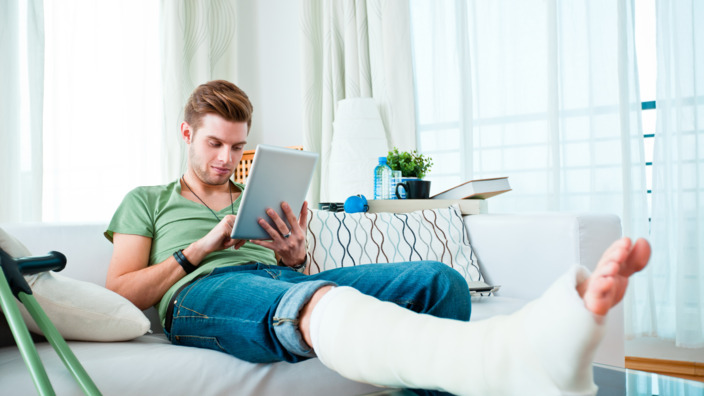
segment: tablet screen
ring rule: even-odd
[[[281,208],[281,203],[287,201],[297,218],[311,183],[318,157],[316,153],[268,145],[257,145],[253,160],[231,236],[234,239],[255,240],[268,240],[272,238],[257,222],[258,218],[264,218],[273,228],[277,228],[266,213],[267,208],[272,208],[291,229]]]

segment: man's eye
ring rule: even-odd
[[[233,151],[239,151],[243,150],[244,147],[242,146],[233,146]]]
[[[216,142],[210,142],[210,145],[213,147],[219,147],[220,145],[220,143]]]

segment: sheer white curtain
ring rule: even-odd
[[[164,118],[162,136],[164,155],[163,177],[167,180],[175,180],[185,171],[186,160],[185,145],[180,135],[180,124],[183,120],[183,110],[186,100],[197,85],[216,79],[224,79],[236,83],[236,69],[237,43],[235,39],[236,29],[236,10],[237,0],[211,0],[207,1],[171,0],[161,0],[161,61],[162,70]]]
[[[63,222],[88,221],[108,221],[126,193],[137,185],[161,184],[160,171],[161,89],[159,75],[158,46],[158,3],[138,0],[104,1],[72,0],[59,2],[45,1],[46,53],[44,132],[44,175],[43,220]]]
[[[389,147],[396,146],[405,149],[415,149],[415,132],[412,66],[408,3],[404,1],[362,0],[339,1],[332,0],[303,0],[301,13],[303,64],[304,145],[307,149],[321,153],[320,163],[312,184],[309,199],[312,203],[329,200],[332,195],[329,186],[331,178],[344,178],[344,175],[333,175],[328,172],[335,116],[338,102],[344,98],[372,97],[377,104],[386,132]],[[373,180],[373,166],[369,171],[370,186]]]
[[[411,2],[413,30],[419,149],[433,157],[435,165],[429,177],[436,192],[465,180],[508,175],[514,191],[490,199],[491,212],[539,211],[543,210],[611,212],[621,216],[625,235],[642,236],[647,234],[647,207],[639,97],[634,48],[632,3],[628,0],[571,1],[541,0],[511,1],[507,0],[440,2],[415,0]]]
[[[42,120],[44,65],[44,13],[42,0],[7,0],[0,3],[0,73],[0,118],[4,129],[0,133],[0,188],[2,192],[0,200],[0,222],[40,221],[42,216]]]
[[[704,27],[699,21],[704,20],[704,5],[701,1],[656,0],[657,37],[657,124],[654,146],[653,171],[651,240],[653,247],[653,255],[646,276],[637,278],[632,283],[636,297],[631,313],[632,326],[627,329],[629,336],[651,336],[675,342],[676,346],[704,348],[704,134]]]

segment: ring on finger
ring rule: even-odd
[[[291,234],[290,230],[288,233],[283,235],[284,238],[289,238]]]

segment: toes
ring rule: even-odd
[[[613,305],[617,304],[623,297],[628,283],[628,277],[644,268],[650,258],[651,250],[649,243],[644,239],[638,239],[634,244],[627,236],[615,242],[606,250],[589,280],[581,285],[582,289],[578,285],[578,290],[583,298],[586,307],[592,312],[599,315],[605,315]]]
[[[603,277],[598,279],[595,283],[595,292],[599,297],[603,299],[607,299],[613,293],[613,289],[615,284],[615,281],[613,277]]]
[[[619,258],[623,259],[631,248],[631,239],[627,237],[623,237],[613,243],[607,249],[602,256],[603,259],[615,258],[618,261]]]
[[[596,272],[601,271],[605,263],[612,262],[621,263],[625,261],[631,248],[631,241],[629,237],[624,237],[616,241],[611,244],[602,255],[597,265]]]
[[[593,273],[595,277],[610,277],[615,276],[620,273],[621,269],[620,263],[624,260],[617,260],[619,259],[614,257],[610,257],[607,259],[602,261],[596,268]]]
[[[597,277],[591,280],[587,292],[584,297],[584,302],[587,309],[593,313],[599,315],[606,315],[610,309],[614,304],[614,289],[615,281],[613,277],[607,276],[605,277]]]
[[[622,266],[621,275],[629,276],[636,272],[641,271],[648,263],[651,253],[651,247],[647,240],[640,238],[635,242],[625,261],[626,266]]]

